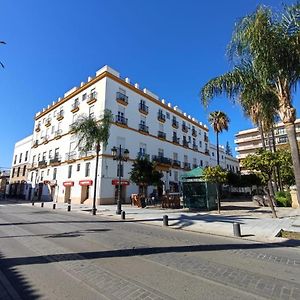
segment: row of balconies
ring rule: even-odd
[[[87,96],[87,104],[91,105],[97,101],[97,94],[98,93],[94,92]],[[80,110],[80,105],[79,101],[75,101],[71,106],[71,112],[74,113]],[[61,121],[64,117],[65,112],[61,109],[57,114],[55,118],[58,120],[56,121]],[[47,127],[51,126],[52,120],[52,118],[51,117],[47,117],[45,121],[45,126]],[[41,129],[41,125],[40,123],[36,125],[35,130],[37,132],[39,132]]]
[[[123,105],[127,106],[128,104],[128,96],[125,95],[119,92],[117,92],[116,99],[117,102]],[[140,102],[139,105],[139,111],[144,114],[147,115],[149,112],[149,107],[142,102]],[[166,115],[161,111],[159,111],[157,117],[158,121],[162,122],[163,124],[166,120]],[[180,128],[179,127],[179,123],[173,117],[172,122],[172,127],[176,129]],[[182,131],[186,133],[188,132],[189,128],[189,127],[184,124],[182,124]],[[192,127],[192,134],[195,138],[197,136],[197,132],[194,127],[193,129]]]

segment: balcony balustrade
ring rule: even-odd
[[[139,112],[140,112],[146,115],[148,114],[149,110],[148,105],[147,107],[144,103],[140,103],[139,106]]]
[[[152,157],[152,161],[156,162],[160,164],[171,165],[172,161],[170,158],[168,158],[158,155],[153,155]]]
[[[51,125],[51,118],[47,118],[45,121],[45,126],[48,127]]]
[[[74,113],[78,112],[79,110],[79,102],[74,102],[71,107],[71,112]]]
[[[90,93],[88,96],[87,104],[91,105],[92,104],[96,102],[97,100],[97,92],[93,91],[95,92]]]
[[[189,148],[189,142],[187,140],[183,140],[183,146],[187,148]]]
[[[50,162],[49,160],[50,165],[54,166],[55,165],[60,165],[61,161],[61,157],[60,155],[56,155],[52,158],[50,158]]]
[[[35,131],[38,132],[41,130],[41,125],[39,124],[35,127]]]
[[[172,140],[174,144],[179,144],[180,142],[180,138],[179,138],[175,135],[173,135]]]
[[[65,160],[68,161],[75,161],[77,157],[77,152],[75,151],[70,152],[66,153],[66,157]]]
[[[172,167],[176,168],[180,168],[181,166],[181,162],[178,160],[172,160]]]
[[[124,95],[123,93],[117,92],[116,97],[116,101],[121,104],[127,106],[128,104],[128,96]]]
[[[47,163],[46,159],[44,159],[38,162],[38,167],[41,168],[46,168],[47,167]]]
[[[161,139],[165,140],[166,138],[166,133],[161,131],[158,131],[158,138]]]
[[[56,117],[58,121],[61,121],[64,117],[64,111],[62,110],[60,110]]]
[[[145,133],[149,133],[149,129],[148,126],[147,126],[144,124],[139,124],[139,131]]]
[[[176,129],[180,128],[179,127],[179,125],[178,121],[177,121],[173,119],[172,122],[172,127]]]
[[[186,133],[188,132],[188,127],[184,124],[182,124],[182,131]]]
[[[193,150],[198,151],[198,146],[195,144],[192,145]]]
[[[187,162],[184,162],[183,164],[183,168],[186,170],[191,170],[191,164]]]
[[[165,114],[164,114],[161,112],[159,112],[157,118],[159,121],[164,123],[166,121],[166,117]]]
[[[193,127],[192,131],[192,135],[195,137],[197,137],[197,132]]]
[[[119,125],[127,126],[128,122],[128,119],[124,117],[119,115],[115,115],[115,122]]]

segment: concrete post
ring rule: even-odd
[[[71,210],[71,199],[69,199],[68,202],[67,211],[70,212]]]
[[[56,203],[53,203],[53,210],[57,209],[56,208]]]
[[[41,207],[44,207],[44,202],[41,202]]]
[[[124,220],[125,220],[125,211],[122,210],[121,215],[121,219]]]
[[[233,223],[233,232],[234,236],[239,237],[241,237],[241,233],[240,224],[238,223]]]
[[[163,226],[168,226],[168,215],[164,215],[163,218]]]

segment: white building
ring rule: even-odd
[[[97,72],[94,78],[89,77],[86,83],[81,83],[80,87],[74,87],[55,102],[36,114],[31,155],[31,166],[28,178],[31,183],[38,186],[38,197],[42,199],[53,198],[59,201],[65,202],[69,199],[76,203],[91,203],[93,192],[95,161],[95,152],[83,153],[78,151],[76,138],[70,130],[70,125],[82,114],[98,117],[106,109],[110,109],[114,116],[114,122],[111,127],[109,143],[106,149],[101,149],[98,172],[97,193],[97,204],[115,204],[117,186],[111,184],[117,177],[117,162],[111,157],[111,150],[114,146],[128,149],[130,153],[130,159],[124,163],[123,179],[128,181],[132,164],[138,153],[147,154],[154,160],[158,162],[158,166],[164,175],[163,179],[171,190],[178,189],[179,176],[183,172],[197,166],[206,166],[210,165],[208,130],[207,126],[181,111],[177,106],[173,106],[146,89],[141,89],[137,83],[131,84],[128,78],[122,79],[118,72],[109,67],[105,66]],[[130,195],[137,192],[137,186],[131,184],[122,186],[122,198],[128,200]]]
[[[33,135],[31,135],[19,141],[15,144],[13,157],[12,166],[10,174],[9,185],[9,196],[13,197],[22,198],[26,198],[30,197],[29,193],[30,191],[30,187],[27,183],[28,168],[30,165],[30,155],[32,144],[32,139]]]

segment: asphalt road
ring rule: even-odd
[[[300,248],[289,247],[285,244],[265,244],[188,232],[155,226],[144,225],[137,222],[127,221],[117,221],[97,216],[86,215],[81,213],[51,211],[43,208],[0,203],[0,299],[123,299],[127,300],[148,299],[300,299]]]

